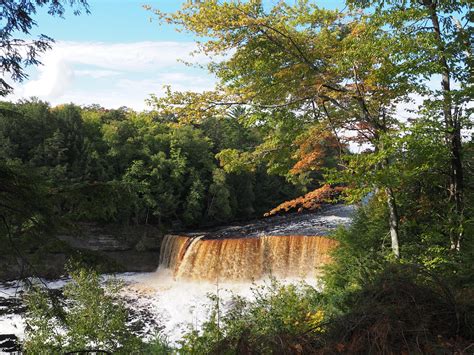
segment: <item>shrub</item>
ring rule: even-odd
[[[141,350],[140,354],[144,354],[163,355],[172,354],[174,350],[169,344],[166,338],[165,338],[161,336],[157,336],[148,343],[143,345],[142,352]]]
[[[367,282],[374,279],[386,266],[391,257],[390,240],[387,222],[387,210],[385,204],[373,198],[367,206],[359,207],[353,219],[351,226],[347,228],[340,228],[331,236],[338,241],[339,245],[332,253],[333,262],[325,266],[323,279],[325,299],[328,307],[331,312],[341,313],[347,310],[347,298],[351,297],[351,293],[364,287]]]
[[[348,353],[371,353],[384,354],[407,353],[462,353],[474,339],[474,323],[471,315],[474,314],[474,307],[470,298],[458,298],[448,286],[446,282],[424,268],[412,265],[391,264],[384,269],[373,281],[369,282],[361,289],[352,293],[348,311],[342,315],[333,318],[328,329],[325,346],[321,349],[321,353],[337,351]]]
[[[209,320],[204,324],[202,331],[192,330],[185,336],[180,349],[183,353],[200,354],[204,353],[233,354],[289,353],[308,352],[312,350],[311,345],[306,340],[310,334],[312,339],[316,338],[324,332],[323,323],[325,316],[320,306],[321,297],[318,291],[307,284],[291,285],[284,285],[274,280],[269,285],[255,287],[252,291],[252,297],[249,301],[239,296],[234,296],[222,315],[220,301],[216,296],[212,297],[214,304]]]
[[[114,280],[107,281],[103,288],[100,281],[100,277],[95,271],[84,268],[76,269],[68,265],[71,280],[64,288],[65,301],[61,300],[58,296],[35,285],[26,296],[27,312],[26,316],[27,328],[24,349],[26,353],[54,353],[93,349],[97,349],[126,354],[136,351],[141,347],[141,341],[127,328],[127,310],[123,302],[116,296],[122,285]]]

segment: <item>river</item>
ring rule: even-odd
[[[284,283],[294,282],[302,280],[316,287],[320,267],[329,261],[329,251],[338,244],[326,237],[338,226],[350,224],[354,206],[337,205],[327,207],[320,212],[278,216],[255,221],[251,223],[233,225],[211,230],[167,235],[162,244],[159,267],[154,273],[128,273],[113,275],[103,275],[103,280],[113,277],[123,280],[125,284],[122,295],[126,300],[133,321],[140,320],[139,334],[144,337],[151,337],[156,329],[162,328],[162,333],[172,342],[178,341],[186,329],[198,328],[207,317],[210,304],[208,295],[218,293],[224,303],[234,294],[246,297],[252,297],[252,288],[262,286],[269,282],[269,278],[275,278]],[[14,335],[20,339],[24,339],[25,325],[22,314],[26,311],[21,299],[25,285],[19,280],[0,284],[0,351],[10,340],[5,335]],[[68,280],[64,278],[52,281],[39,280],[52,289],[60,290]]]

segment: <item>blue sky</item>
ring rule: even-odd
[[[179,9],[181,1],[116,0],[89,0],[91,15],[73,16],[69,10],[64,19],[49,16],[43,8],[36,18],[39,25],[35,32],[48,34],[57,40],[70,41],[97,41],[109,43],[130,43],[140,41],[190,41],[189,36],[178,33],[170,26],[160,26],[148,20],[154,15],[143,8],[143,4],[149,4],[163,11],[174,11]]]
[[[63,19],[49,16],[44,10],[39,11],[35,18],[39,26],[31,32],[37,34],[42,33],[50,36],[56,40],[54,47],[42,56],[43,66],[29,68],[30,79],[20,84],[15,84],[15,93],[6,99],[13,100],[35,96],[48,101],[54,105],[72,102],[82,105],[99,104],[108,108],[127,106],[137,110],[146,109],[145,99],[153,93],[159,96],[164,92],[163,85],[171,85],[173,89],[201,91],[211,89],[215,83],[215,79],[203,70],[188,67],[177,60],[190,60],[189,54],[195,47],[192,35],[176,32],[172,26],[160,26],[155,22],[150,20],[154,15],[141,7],[144,3],[164,11],[173,11],[179,9],[182,1],[161,0],[157,1],[137,0],[89,0],[91,14],[75,16],[69,10]],[[343,1],[317,1],[318,5],[328,8],[343,7]],[[208,60],[203,56],[193,57],[193,61],[202,64]]]

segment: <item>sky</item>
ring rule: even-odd
[[[61,18],[49,16],[45,10],[40,10],[35,17],[38,27],[33,30],[33,34],[45,34],[55,39],[52,49],[43,54],[40,59],[43,65],[28,68],[29,79],[21,83],[14,83],[14,94],[6,98],[15,101],[22,98],[37,97],[54,105],[72,102],[81,105],[99,104],[107,108],[116,108],[124,106],[138,110],[147,109],[145,101],[151,93],[160,96],[164,93],[164,85],[169,85],[175,90],[202,91],[212,89],[215,84],[215,78],[202,69],[187,66],[179,60],[203,64],[209,60],[201,55],[190,57],[190,52],[197,48],[191,34],[179,33],[170,25],[160,26],[153,19],[153,13],[144,9],[142,4],[148,4],[163,11],[173,11],[178,9],[183,1],[167,0],[89,0],[91,15],[83,14],[75,17],[70,10]],[[342,7],[343,2],[339,0],[324,0],[316,3],[327,8]],[[268,0],[267,4],[277,2]]]

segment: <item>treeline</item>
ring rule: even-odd
[[[90,221],[129,224],[153,224],[168,227],[184,227],[208,225],[259,216],[281,202],[300,194],[302,186],[288,183],[284,177],[269,173],[263,164],[256,164],[252,168],[233,172],[223,170],[216,155],[233,149],[250,150],[262,143],[262,135],[257,126],[245,127],[236,116],[244,111],[239,107],[228,116],[217,119],[209,118],[198,124],[177,123],[172,116],[164,117],[152,112],[138,113],[126,108],[108,110],[98,106],[80,107],[72,104],[52,107],[47,103],[33,99],[16,103],[4,102],[0,104],[0,153],[3,169],[11,169],[17,177],[21,175],[30,180],[25,185],[31,189],[34,185],[37,196],[30,192],[26,200],[41,199],[44,208],[50,208],[49,216],[65,218],[70,221]],[[11,221],[13,225],[21,225],[20,221]],[[12,195],[18,192],[17,187],[12,189]]]

